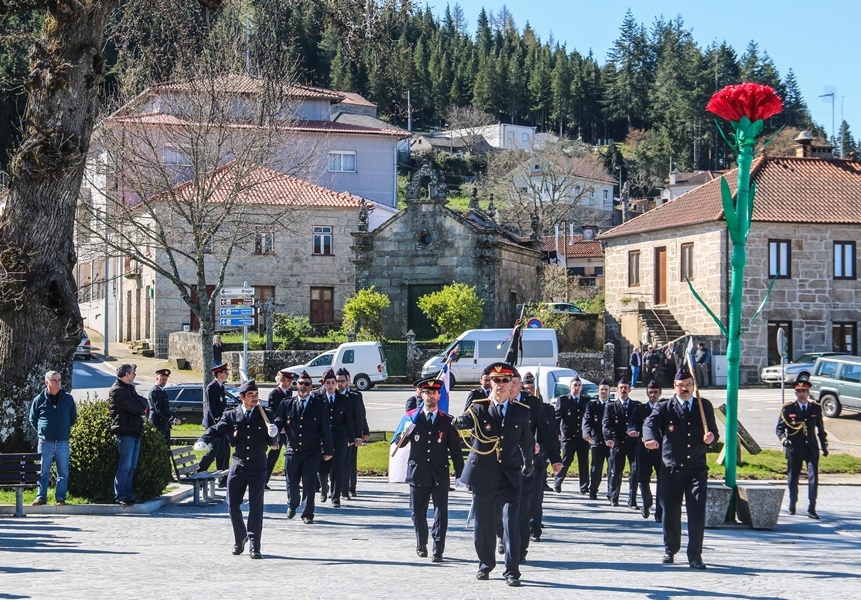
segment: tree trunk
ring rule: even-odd
[[[97,108],[104,61],[101,54],[106,18],[115,5],[114,0],[72,0],[46,3],[48,10],[39,41],[30,49],[30,75],[25,85],[28,95],[22,142],[10,163],[11,182],[7,206],[0,219],[0,452],[32,449],[36,434],[26,422],[30,402],[43,386],[45,371],[54,370],[61,372],[65,389],[70,389],[73,352],[81,338],[82,326],[73,271],[76,261],[73,236],[77,201]],[[38,2],[21,2],[33,8]],[[12,2],[2,7],[12,11]]]

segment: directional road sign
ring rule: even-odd
[[[238,317],[234,318],[220,318],[220,326],[224,327],[239,326],[253,326],[255,323],[255,319],[252,317]]]
[[[254,307],[239,307],[235,308],[219,308],[219,315],[222,317],[229,317],[250,316],[254,315]]]
[[[222,307],[231,306],[254,306],[254,297],[246,297],[226,298],[222,297],[220,300],[220,304]]]
[[[249,296],[253,297],[255,293],[255,289],[251,287],[226,287],[221,289],[220,295],[223,297],[236,297]]]

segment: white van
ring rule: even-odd
[[[348,342],[340,345],[337,349],[328,351],[321,354],[305,364],[291,366],[287,368],[297,374],[305,370],[315,381],[320,379],[327,370],[331,368],[336,372],[341,368],[346,368],[350,373],[353,379],[353,385],[359,390],[364,391],[370,389],[374,384],[386,381],[388,377],[383,350],[379,342]]]
[[[481,330],[468,330],[462,334],[439,355],[432,358],[425,363],[422,369],[423,377],[435,375],[441,370],[443,360],[453,349],[457,348],[458,360],[450,365],[451,388],[455,383],[478,382],[484,369],[492,363],[504,360],[510,341],[505,341],[512,329],[483,329]],[[523,329],[522,334],[523,354],[520,363],[525,364],[540,364],[555,368],[558,364],[558,343],[555,329]]]

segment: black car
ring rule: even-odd
[[[204,389],[201,384],[190,383],[188,384],[175,384],[169,385],[164,388],[169,400],[170,410],[180,418],[184,423],[201,424],[203,416],[203,397]],[[236,387],[226,386],[226,401],[228,410],[234,408],[239,402],[239,391]]]

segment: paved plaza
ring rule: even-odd
[[[342,508],[319,507],[314,525],[286,519],[286,496],[281,479],[267,495],[262,545],[263,562],[231,555],[232,535],[225,504],[197,508],[186,502],[162,508],[149,515],[109,515],[31,514],[24,518],[0,517],[0,599],[205,598],[246,597],[287,598],[572,598],[587,595],[593,598],[707,598],[760,599],[828,597],[861,598],[861,489],[858,478],[836,480],[850,485],[821,485],[818,509],[821,521],[786,514],[785,505],[776,531],[754,531],[742,526],[706,531],[704,556],[708,572],[692,571],[684,561],[684,544],[676,565],[663,566],[661,525],[632,510],[579,496],[570,484],[561,494],[546,494],[543,542],[530,544],[527,564],[523,566],[522,589],[507,588],[499,564],[488,581],[477,581],[471,530],[464,527],[471,496],[462,491],[452,492],[445,563],[437,565],[415,555],[415,540],[409,516],[407,486],[378,479],[360,478],[358,499],[342,502]]]

